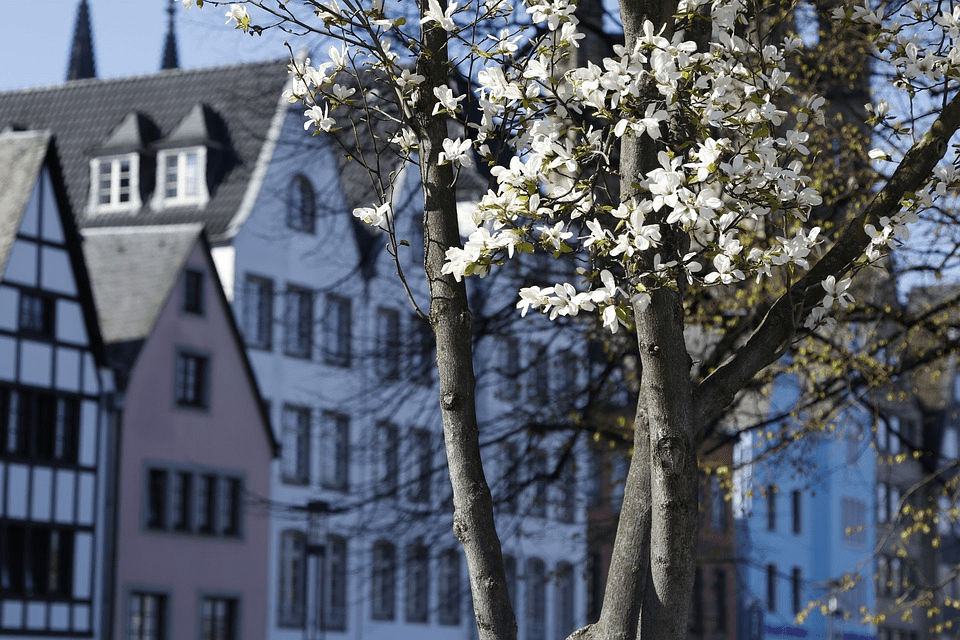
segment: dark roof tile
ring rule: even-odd
[[[281,100],[280,95],[287,81],[286,60],[264,62],[191,71],[169,70],[152,75],[111,80],[78,80],[60,86],[0,93],[0,129],[50,129],[56,136],[71,206],[82,227],[167,224],[185,222],[202,222],[212,241],[224,238],[236,214]],[[142,209],[132,213],[86,216],[90,180],[89,159],[109,141],[112,134],[133,111],[144,115],[158,128],[159,144],[176,129],[199,103],[206,105],[224,131],[214,132],[214,139],[228,144],[220,169],[222,174],[206,208],[153,211],[147,198]]]

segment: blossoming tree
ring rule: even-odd
[[[423,186],[426,276],[431,297],[429,318],[437,338],[440,399],[455,508],[454,529],[465,550],[481,639],[516,637],[490,499],[481,464],[474,401],[470,317],[463,279],[509,268],[518,253],[544,252],[575,265],[575,278],[519,289],[518,313],[541,312],[553,318],[595,313],[609,332],[636,331],[640,377],[633,438],[634,448],[600,620],[574,634],[583,638],[684,638],[693,577],[697,516],[697,441],[744,387],[802,337],[832,323],[833,312],[852,304],[854,276],[906,237],[908,226],[958,185],[953,158],[944,159],[960,120],[956,78],[960,76],[960,9],[918,1],[899,4],[897,11],[839,3],[831,18],[862,33],[893,81],[869,108],[870,124],[893,132],[898,143],[866,155],[895,167],[837,228],[822,229],[814,213],[823,201],[810,168],[833,157],[811,158],[808,142],[825,123],[825,98],[794,93],[787,61],[802,41],[763,27],[762,5],[735,0],[619,0],[625,40],[610,57],[578,66],[568,61],[582,40],[573,0],[422,0],[416,16],[406,15],[407,5],[381,0],[308,0],[301,4],[266,0],[230,4],[227,17],[238,29],[255,34],[269,27],[327,34],[338,41],[322,64],[296,59],[289,100],[304,103],[305,128],[318,134],[349,126],[351,108],[362,122],[376,119],[390,127],[389,143],[404,162],[418,164]],[[735,289],[751,281],[776,283],[779,294],[756,323],[742,330],[734,354],[695,378],[685,333],[684,304],[693,291]],[[457,177],[477,161],[489,163],[496,185],[475,204],[472,232],[462,244],[457,215]],[[353,212],[363,221],[386,231],[398,247],[388,190],[394,174],[378,174],[383,199]],[[895,92],[908,110],[927,97],[937,104],[928,120],[904,120],[891,106]],[[476,83],[476,91],[459,94],[449,79],[458,75]],[[365,74],[376,74],[379,92],[357,92]],[[468,104],[480,117],[467,118]]]

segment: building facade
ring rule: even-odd
[[[385,238],[365,228],[350,214],[355,206],[373,204],[368,177],[351,165],[331,139],[304,135],[301,112],[280,97],[287,81],[284,61],[200,71],[168,70],[156,75],[107,81],[77,80],[62,86],[0,95],[0,128],[49,127],[57,132],[63,151],[69,197],[83,229],[198,223],[204,225],[224,292],[232,307],[282,452],[266,501],[270,531],[266,613],[270,638],[361,637],[471,638],[475,635],[464,559],[451,529],[452,513],[437,400],[432,333],[396,280],[397,267],[384,250]],[[563,453],[561,436],[529,433],[527,420],[510,415],[520,401],[492,384],[480,390],[485,449],[495,494],[503,498],[502,534],[514,599],[522,620],[521,639],[554,638],[584,621],[585,593],[581,566],[586,556],[577,474],[586,473],[579,454]],[[531,372],[521,401],[525,405],[553,389],[543,371],[555,347],[540,327],[507,340],[484,338],[477,354],[482,385],[503,368],[502,345],[516,345],[509,367]],[[424,240],[415,216],[406,216],[400,265],[415,275]],[[410,174],[394,195],[407,212],[418,209],[417,178]],[[411,292],[421,311],[427,307],[425,289],[410,276]],[[563,490],[549,481],[564,466]],[[490,292],[490,308],[502,303]],[[520,469],[521,479],[503,472]]]
[[[113,485],[115,544],[111,625],[115,638],[261,638],[265,636],[269,542],[269,512],[264,503],[269,495],[271,462],[277,449],[245,351],[222,290],[200,224],[155,227],[94,229],[85,232],[84,250],[92,281],[109,362],[117,376],[122,411],[117,430],[117,476]]]
[[[108,541],[103,498],[106,476],[111,472],[107,447],[108,417],[105,392],[110,389],[90,288],[53,140],[49,132],[6,132],[0,138],[0,236],[0,636],[102,637],[102,594],[107,563],[103,550]]]
[[[765,432],[755,431],[742,436],[735,452],[736,475],[734,501],[739,569],[737,588],[741,638],[812,637],[861,639],[876,638],[876,627],[863,620],[875,610],[874,571],[875,529],[873,525],[876,458],[872,443],[873,419],[868,413],[852,407],[829,417],[815,433],[808,434],[791,446],[779,445],[805,426],[789,417],[799,392],[790,378],[774,383],[767,415],[785,417],[768,428],[775,437],[767,438]]]

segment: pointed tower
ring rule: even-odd
[[[168,15],[168,28],[161,65],[161,70],[174,69],[179,69],[177,49],[174,25],[174,16],[176,9],[176,0],[169,0],[169,5],[167,9]]]
[[[86,0],[81,0],[78,10],[73,41],[71,50],[66,79],[68,81],[96,77],[94,58],[92,34],[90,22],[88,5]]]

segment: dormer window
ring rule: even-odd
[[[206,148],[201,146],[185,149],[176,149],[162,150],[158,152],[158,181],[161,208],[186,205],[204,205],[209,198],[206,183]]]
[[[141,205],[139,193],[139,156],[135,153],[118,156],[95,158],[91,161],[91,210],[98,213],[126,211],[139,209]]]

